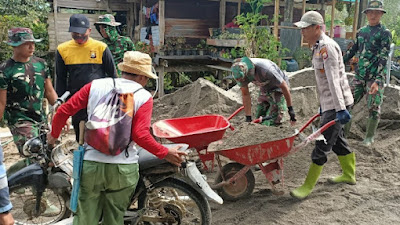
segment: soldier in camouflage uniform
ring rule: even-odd
[[[34,38],[32,32],[29,28],[13,28],[8,31],[8,44],[13,47],[13,57],[0,64],[0,117],[3,117],[13,136],[13,140],[17,147],[20,154],[23,156],[22,148],[25,142],[31,138],[39,135],[40,123],[46,120],[43,110],[43,98],[46,97],[52,106],[58,97],[53,87],[46,61],[33,55],[35,48],[35,42],[41,41]],[[10,174],[25,166],[29,162],[24,160],[12,166],[8,172]]]
[[[352,48],[348,50],[344,57],[344,63],[348,62],[356,53],[359,53],[358,69],[356,71],[356,75],[351,83],[351,87],[356,105],[366,93],[367,97],[367,102],[369,113],[367,124],[366,136],[363,143],[367,146],[370,146],[374,141],[374,137],[380,118],[380,109],[383,99],[383,87],[387,70],[387,62],[390,49],[391,39],[391,33],[385,26],[380,23],[380,19],[385,12],[382,1],[371,0],[363,13],[366,13],[369,24],[358,31],[355,42]],[[347,134],[350,128],[350,123],[345,128]]]
[[[107,14],[99,16],[98,20],[95,24],[96,28],[101,35],[104,39],[102,41],[107,44],[113,56],[116,67],[118,73],[118,77],[121,77],[121,72],[118,68],[117,65],[123,61],[124,53],[127,51],[134,51],[135,47],[132,41],[129,37],[120,36],[116,28],[118,26],[122,24],[115,21],[114,16],[110,14]]]
[[[292,105],[290,92],[288,78],[279,68],[275,63],[267,59],[253,58],[244,57],[235,60],[235,62],[231,68],[234,78],[238,83],[241,88],[244,108],[247,122],[251,122],[251,98],[249,92],[248,83],[253,82],[256,86],[260,87],[256,117],[271,115],[272,119],[264,121],[263,124],[271,126],[280,125],[283,118],[283,112],[287,109],[290,116],[291,123],[294,124],[296,120],[294,111]]]

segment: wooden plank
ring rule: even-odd
[[[159,78],[158,80],[159,84],[158,97],[160,97],[164,96],[164,76],[165,72],[164,71],[165,67],[163,66],[161,66],[156,68],[156,72],[158,73],[158,78]]]
[[[279,0],[275,0],[275,4],[274,19],[274,34],[275,38],[278,38],[278,33],[279,29],[278,31],[279,19]]]
[[[220,39],[207,39],[207,45],[210,45],[222,47],[241,47],[245,46],[245,40],[238,40]]]
[[[226,9],[226,0],[221,0],[220,3],[220,12],[219,21],[220,21],[219,25],[221,25],[218,27],[223,28],[225,26],[226,22],[225,23]]]
[[[103,10],[107,11],[107,5],[106,1],[108,0],[103,1],[89,0],[81,1],[83,0],[59,0],[58,3],[58,7],[69,8],[82,9]],[[112,0],[111,5],[110,3],[109,8],[113,11],[127,11],[130,3],[129,3],[124,0]]]
[[[69,27],[69,19],[72,14],[62,13],[57,13],[57,20],[55,20],[53,12],[48,15],[48,21],[49,47],[49,51],[55,51],[58,45],[59,44],[63,43],[63,42],[71,40],[71,35],[68,31]],[[98,31],[95,29],[94,24],[98,17],[98,15],[94,14],[85,14],[88,18],[89,19],[92,31],[91,32],[90,37],[97,40],[101,40],[102,38]],[[57,32],[55,29],[57,25]],[[57,43],[56,41],[57,38]]]
[[[53,18],[54,28],[55,33],[59,32],[58,31],[57,21],[56,23],[58,16],[57,18],[58,11],[57,0],[53,0],[53,4],[54,16]],[[55,45],[58,46],[58,39],[56,35],[55,38]]]
[[[159,34],[160,46],[162,46],[164,45],[165,35],[165,2],[164,0],[160,0],[159,3]]]
[[[352,38],[354,41],[356,37],[356,33],[358,29],[357,29],[359,13],[359,0],[356,0],[355,3],[355,10],[353,24],[352,34]]]
[[[330,37],[333,38],[334,36],[334,26],[333,28],[334,24],[335,14],[335,10],[336,0],[332,0],[332,4],[331,17],[331,24],[330,33]]]
[[[185,37],[200,38],[205,38],[209,37],[209,33],[208,28],[217,26],[218,22],[217,20],[212,20],[190,19],[178,19],[166,18],[165,21],[165,37],[179,37],[181,36]]]

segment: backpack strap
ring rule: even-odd
[[[132,135],[130,135],[130,140],[124,151],[125,151],[125,157],[127,158],[129,157],[129,153],[128,150],[129,146],[132,142]],[[139,88],[132,93],[134,94],[140,90],[144,88],[142,87]],[[114,87],[115,85],[115,80],[114,82]]]

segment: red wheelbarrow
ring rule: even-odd
[[[278,191],[275,186],[277,183],[281,183],[282,187],[284,186],[283,177],[283,158],[295,152],[304,147],[309,143],[319,137],[321,133],[337,122],[334,120],[329,122],[317,130],[307,137],[301,137],[300,134],[321,114],[316,114],[292,136],[278,140],[276,140],[259,144],[230,149],[214,151],[209,148],[209,153],[214,152],[216,155],[219,171],[214,185],[211,185],[213,189],[216,189],[221,197],[225,200],[236,201],[236,200],[250,196],[253,191],[255,184],[255,180],[251,167],[258,165],[266,177],[272,188],[273,193],[278,194],[283,194],[283,191]],[[222,168],[221,163],[220,156],[224,156],[235,162],[226,164]],[[293,146],[295,139],[300,136],[303,140],[295,146]]]
[[[234,130],[229,121],[232,118],[245,108],[243,106],[238,109],[230,116],[226,119],[224,116],[211,114],[199,116],[176,118],[157,121],[152,127],[153,129],[153,134],[157,137],[167,139],[175,143],[184,143],[189,145],[189,148],[195,148],[203,165],[205,170],[209,170],[206,164],[207,160],[212,162],[212,171],[214,167],[214,153],[207,152],[207,148],[210,143],[222,139],[227,128]]]

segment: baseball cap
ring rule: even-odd
[[[16,47],[27,42],[39,42],[42,40],[40,39],[36,39],[34,38],[32,30],[28,28],[21,27],[17,27],[8,30],[8,39],[7,43],[5,40],[4,42],[11,46]]]
[[[302,16],[300,21],[293,24],[296,26],[300,28],[305,28],[312,25],[320,25],[324,24],[324,21],[322,16],[319,12],[315,11],[308,11]]]
[[[69,22],[70,22],[69,32],[73,32],[81,34],[85,34],[88,28],[90,28],[90,23],[88,19],[85,15],[79,14],[73,14],[70,18]]]
[[[382,11],[383,13],[387,13],[386,12],[383,8],[383,3],[381,1],[375,0],[371,0],[368,4],[367,8],[362,12],[365,13],[368,11]]]
[[[96,24],[95,25],[103,24],[111,26],[118,26],[122,24],[120,23],[115,21],[115,17],[113,15],[109,14],[104,14],[106,15],[101,15],[98,17],[98,21],[94,23]]]
[[[254,68],[254,65],[248,57],[243,57],[239,62],[235,62],[232,66],[231,68],[232,74],[235,80],[240,80],[244,78],[248,73],[249,70]]]

